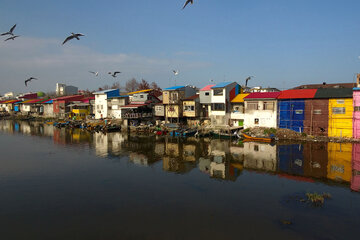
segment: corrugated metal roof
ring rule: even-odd
[[[82,95],[73,95],[69,96],[66,96],[60,97],[53,99],[54,101],[57,100],[55,101],[64,100],[80,97],[84,95]]]
[[[314,97],[314,98],[318,99],[335,98],[352,98],[353,96],[353,89],[351,88],[336,88],[338,89],[332,88],[321,88],[323,89],[318,89]]]
[[[351,88],[356,87],[356,83],[324,83],[320,84],[310,84],[298,86],[292,89],[312,89],[329,88]]]
[[[207,91],[211,90],[212,87],[216,85],[214,84],[210,85],[208,85],[201,89],[199,90],[202,91]]]
[[[138,93],[142,93],[151,91],[154,89],[144,89],[146,90],[141,90],[127,93],[127,95],[132,95]]]
[[[19,102],[21,102],[21,100],[11,100],[4,102],[7,104],[11,104]]]
[[[53,99],[51,99],[42,103],[46,104],[52,104],[53,103]]]
[[[233,83],[234,82],[221,82],[223,83],[219,83],[212,87],[211,86],[212,89],[217,88],[223,88]]]
[[[189,101],[194,100],[200,97],[199,96],[198,94],[195,95],[191,96],[185,99],[182,100],[185,101]]]
[[[176,90],[186,87],[184,86],[174,86],[172,87],[166,88],[163,90]]]
[[[230,102],[235,103],[242,103],[244,102],[244,98],[250,94],[247,93],[245,94],[239,94]]]
[[[245,97],[244,99],[276,99],[280,94],[280,92],[254,92],[256,93],[252,93]]]
[[[107,90],[105,90],[92,93],[94,94],[103,94],[117,90],[119,89],[109,89]]]
[[[316,93],[317,89],[293,89],[291,90],[287,90],[281,91],[280,96],[279,94],[278,99],[303,99],[314,98],[314,97]]]

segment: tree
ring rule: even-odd
[[[146,80],[142,79],[141,83],[139,83],[137,90],[140,91],[138,90],[143,90],[150,89],[150,85]]]
[[[162,95],[162,89],[156,84],[158,83],[152,82],[151,85],[151,89],[153,89],[154,95],[157,97],[161,95]]]
[[[139,85],[139,84],[135,78],[133,78],[131,79],[126,82],[125,89],[128,92],[133,92],[137,90]]]

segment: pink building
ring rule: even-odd
[[[353,88],[353,104],[354,108],[353,117],[353,137],[357,139],[359,139],[360,137],[360,74],[358,74],[357,77],[357,87]]]

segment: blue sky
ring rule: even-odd
[[[360,6],[360,1],[350,0],[290,0],[254,0],[250,1],[234,0],[193,0],[196,2],[181,11],[184,0],[82,1],[16,1],[0,0],[0,32],[6,32],[13,24],[18,23],[15,33],[22,36],[14,41],[3,42],[0,38],[0,94],[9,91],[23,92],[28,91],[54,91],[56,81],[77,86],[81,89],[94,89],[102,85],[118,81],[123,84],[132,77],[156,82],[162,87],[173,86],[176,79],[177,84],[193,84],[199,87],[206,85],[212,78],[215,82],[234,81],[244,85],[244,79],[250,75],[256,76],[249,85],[254,86],[289,88],[302,84],[318,83],[353,82],[355,72],[360,72],[360,35],[360,25],[357,12]],[[86,35],[79,41],[74,40],[61,47],[61,43],[70,32],[80,32]],[[38,77],[39,81],[34,82],[26,89],[23,83],[24,79],[31,76]],[[106,72],[117,70],[124,72],[114,80]],[[179,69],[180,74],[175,78],[172,74],[171,69]],[[100,77],[94,78],[89,72],[100,71]]]

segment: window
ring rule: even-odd
[[[254,124],[258,125],[259,123],[259,119],[257,118],[254,119]]]
[[[194,111],[195,110],[194,106],[189,106],[185,105],[184,107],[184,111]]]
[[[254,145],[254,151],[259,151],[259,145]]]
[[[258,110],[258,102],[248,102],[247,105],[247,109],[250,110]]]
[[[140,95],[140,98],[144,98],[144,95]]]
[[[103,110],[103,105],[101,105],[101,110]]]
[[[338,99],[336,100],[337,104],[344,104],[345,102],[345,100],[343,99]]]
[[[156,106],[155,109],[157,111],[162,111],[163,110],[163,106]]]
[[[295,110],[295,114],[296,114],[300,115],[303,114],[303,110],[301,109],[297,109],[299,110]]]
[[[205,92],[205,96],[209,96],[211,94],[209,92]]]
[[[214,92],[214,96],[223,96],[223,89],[215,89],[213,90]]]
[[[213,103],[212,106],[212,111],[225,111],[225,104],[221,103]]]
[[[345,107],[333,107],[332,109],[332,113],[335,114],[345,114]]]
[[[97,105],[97,109],[99,110],[100,109],[100,105]]]
[[[272,102],[264,102],[264,108],[262,109],[267,110],[274,110],[274,103]]]
[[[320,115],[322,113],[321,109],[316,109],[312,111],[314,112],[313,113],[317,115]]]
[[[360,106],[355,106],[354,109],[354,111],[360,111]]]

